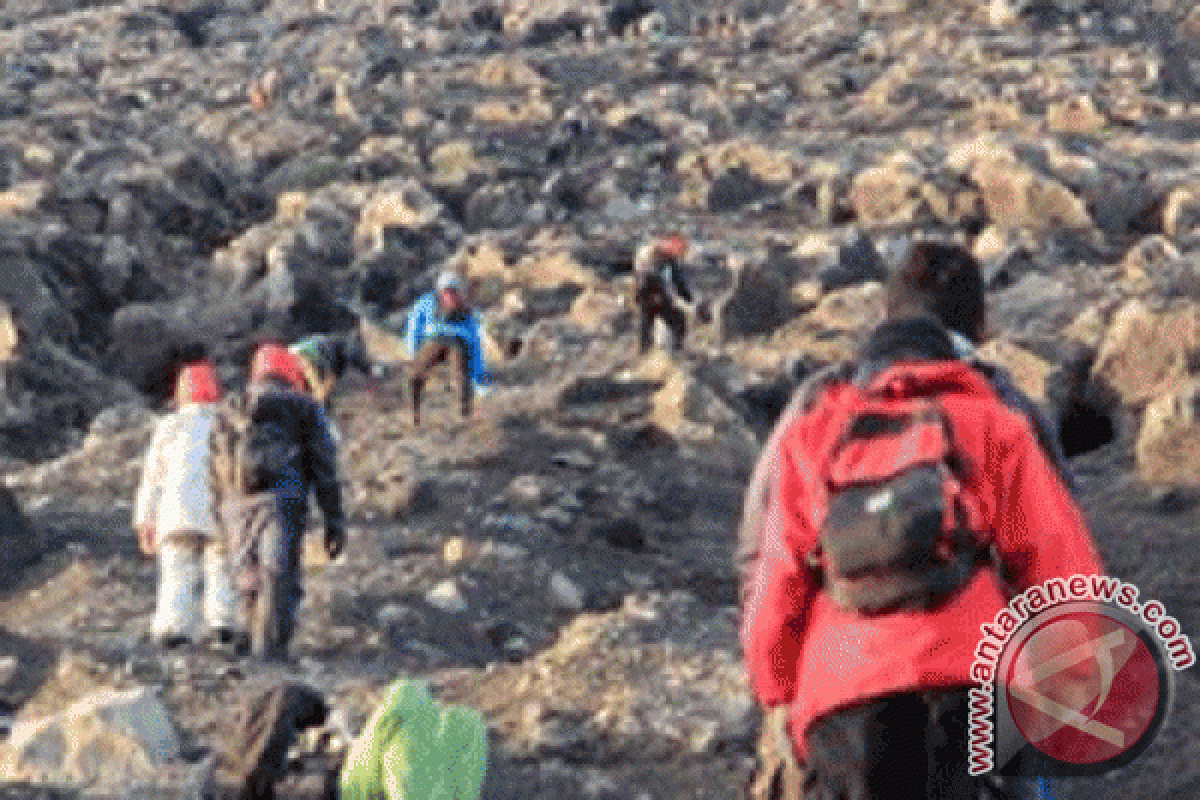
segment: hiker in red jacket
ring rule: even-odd
[[[806,772],[805,798],[973,798],[978,781],[967,774],[967,688],[974,683],[970,671],[982,624],[992,621],[1012,593],[1054,578],[1101,573],[1102,566],[1083,518],[1061,478],[1038,446],[1027,418],[1007,408],[986,380],[960,359],[945,328],[932,315],[916,314],[886,321],[867,339],[854,380],[833,383],[778,436],[757,556],[744,598],[742,640],[752,690],[765,709],[785,708],[786,729]],[[914,561],[912,551],[867,556],[858,537],[865,524],[846,509],[866,480],[900,476],[915,487],[908,499],[929,498],[939,526],[952,506],[961,522],[954,534]],[[938,564],[938,573],[898,570],[896,558],[921,565]],[[924,457],[938,454],[950,468],[931,472]],[[879,497],[890,499],[906,490],[897,477]]]

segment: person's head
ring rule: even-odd
[[[446,270],[439,274],[435,285],[440,306],[445,310],[455,310],[463,308],[466,304],[465,297],[465,287],[462,277],[456,272],[452,270]]]
[[[181,368],[176,381],[174,400],[176,407],[182,407],[189,404],[206,404],[220,402],[222,395],[222,387],[216,367],[209,361],[199,361],[186,364]]]
[[[957,332],[976,343],[982,342],[986,334],[984,283],[979,262],[960,245],[930,241],[919,241],[912,244],[903,265],[889,273],[886,285],[886,313],[889,320],[926,314],[935,317],[947,328]]]
[[[276,382],[298,391],[308,391],[309,387],[301,357],[291,352],[284,346],[272,343],[265,343],[258,347],[251,362],[250,381],[254,383]]]
[[[689,251],[689,245],[687,239],[679,234],[671,234],[649,241],[639,249],[635,257],[635,271],[642,272],[655,268],[662,264],[669,262],[681,262],[686,258]]]

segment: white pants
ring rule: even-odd
[[[152,628],[156,637],[175,636],[196,637],[198,632],[201,600],[202,595],[203,617],[208,629],[233,629],[236,617],[236,602],[227,549],[221,537],[184,533],[176,533],[164,538],[159,547],[159,580],[156,611]]]

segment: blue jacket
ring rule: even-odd
[[[414,358],[422,346],[431,339],[448,336],[460,339],[467,344],[469,359],[468,373],[476,386],[490,385],[490,378],[484,361],[479,320],[475,312],[468,312],[465,321],[452,323],[446,321],[440,309],[436,292],[431,291],[422,295],[414,304],[408,313],[405,334],[409,357]]]

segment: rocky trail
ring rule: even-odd
[[[912,236],[956,237],[985,264],[992,340],[984,350],[1057,417],[1080,480],[1081,497],[1112,572],[1164,603],[1194,640],[1200,627],[1197,381],[1200,374],[1200,15],[1190,2],[1114,0],[803,0],[796,2],[433,0],[0,0],[0,473],[23,513],[0,507],[0,718],[18,722],[58,713],[96,690],[148,688],[178,735],[157,761],[119,737],[95,740],[91,754],[43,752],[37,764],[0,761],[1,781],[39,775],[44,787],[4,786],[0,797],[187,797],[246,697],[285,674],[324,690],[354,728],[397,674],[424,676],[440,695],[482,709],[494,735],[488,798],[735,799],[748,776],[756,721],[738,661],[732,543],[742,489],[760,438],[801,376],[852,351],[860,333],[882,317],[882,270]],[[422,429],[411,427],[400,368],[385,381],[350,375],[335,403],[352,543],[333,565],[313,546],[306,555],[306,598],[293,663],[269,668],[200,649],[162,655],[148,640],[155,566],[137,554],[128,515],[141,455],[178,361],[207,349],[234,386],[255,338],[363,327],[374,359],[393,362],[395,345],[377,326],[406,307],[448,259],[465,269],[485,318],[497,384],[469,420],[458,420],[445,387],[433,390]],[[688,276],[714,313],[680,356],[636,358],[629,295],[632,251],[640,236],[676,230],[694,242]],[[1061,787],[1069,799],[1199,797],[1200,687],[1194,669],[1178,674],[1175,714],[1153,747],[1125,770]]]

